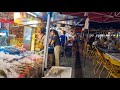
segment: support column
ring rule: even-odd
[[[52,12],[48,12],[47,20],[46,31],[46,35],[44,49],[44,53],[43,60],[42,73],[44,77],[44,71],[46,71],[47,67],[48,53],[48,48],[49,42],[48,44],[49,40],[49,35],[50,29],[50,25],[52,14]]]

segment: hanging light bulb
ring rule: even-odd
[[[20,12],[14,12],[14,19],[16,19],[21,18]]]

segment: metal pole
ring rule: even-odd
[[[46,71],[47,67],[48,53],[48,46],[49,42],[48,44],[49,40],[49,35],[50,29],[49,31],[50,26],[51,18],[52,13],[50,12],[48,12],[47,20],[46,31],[45,44],[44,42],[45,46],[44,44],[44,51],[43,62],[42,73],[44,77],[44,71]]]
[[[64,55],[63,53],[64,57],[63,63],[66,62],[66,57],[65,50],[66,38],[66,34],[64,34],[65,36],[65,42],[63,50]]]
[[[89,38],[89,19],[88,12],[85,12],[84,15],[85,16],[87,17],[85,23],[87,25],[83,25],[86,27],[84,29],[86,30],[87,28],[88,32],[87,41]],[[85,55],[84,63],[84,67],[85,67],[86,57],[86,53]],[[87,51],[87,46],[86,49]]]

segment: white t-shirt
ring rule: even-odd
[[[94,41],[92,44],[92,45],[97,46],[98,41]]]

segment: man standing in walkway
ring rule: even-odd
[[[61,36],[60,34],[60,39],[62,47],[62,51],[61,56],[64,56],[64,52],[65,46],[67,39],[66,34],[65,36],[66,32],[64,31],[63,30]]]

